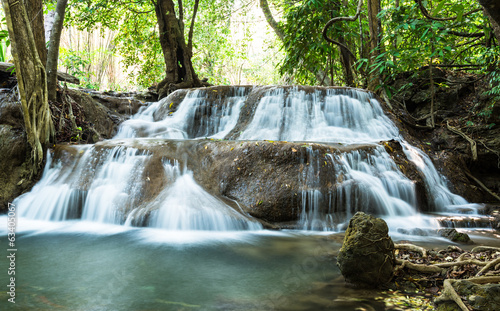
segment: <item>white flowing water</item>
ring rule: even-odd
[[[150,205],[159,205],[159,209],[153,212],[150,222],[150,226],[174,230],[209,230],[220,231],[243,230],[259,230],[263,227],[257,222],[251,222],[219,199],[209,194],[195,182],[190,171],[181,173],[178,163],[171,164],[167,160],[164,164],[166,174],[173,180],[173,185],[165,189]],[[145,210],[151,210],[151,207],[146,207]]]
[[[141,225],[147,214],[152,214],[149,222],[151,226],[171,230],[212,230],[221,231],[244,230],[261,230],[263,225],[244,216],[219,199],[209,194],[195,182],[190,171],[182,172],[176,162],[173,166],[166,160],[164,166],[164,176],[169,182],[161,193],[147,204],[143,203],[144,183],[147,178],[144,173],[146,162],[151,159],[151,155],[133,148],[119,146],[101,151],[97,151],[92,147],[80,148],[81,157],[70,162],[70,167],[64,166],[60,162],[53,164],[51,153],[47,155],[48,160],[42,180],[30,192],[19,197],[13,202],[19,211],[20,216],[33,219],[60,221],[78,218],[83,220],[104,223],[132,225]],[[90,167],[94,161],[96,166]],[[80,209],[81,217],[77,216]]]
[[[171,111],[165,115],[157,112],[160,110],[169,111],[171,104],[169,96],[157,102],[152,104],[122,124],[118,133],[115,138],[149,137],[169,139],[184,139],[204,137],[218,138],[220,139],[225,137],[237,123],[241,109],[246,99],[244,87],[234,88],[234,94],[230,94],[213,102],[206,101],[206,91],[195,90],[188,93],[175,112]],[[158,113],[163,118],[157,118]]]
[[[301,205],[298,209],[298,228],[309,230],[340,230],[356,211],[365,211],[383,217],[393,230],[402,227],[438,227],[435,221],[418,213],[415,186],[412,181],[405,177],[383,147],[377,146],[380,141],[396,140],[400,142],[409,160],[415,163],[424,176],[430,203],[437,212],[450,212],[459,207],[470,206],[466,200],[450,192],[428,157],[421,151],[411,146],[402,139],[397,128],[384,113],[378,102],[368,92],[354,89],[320,89],[308,90],[296,87],[271,87],[263,88],[235,87],[223,96],[213,97],[215,89],[190,90],[177,106],[168,97],[152,104],[122,124],[115,139],[132,138],[139,140],[143,137],[164,139],[229,138],[241,140],[268,140],[354,144],[374,144],[372,151],[355,150],[341,154],[328,154],[327,159],[336,168],[332,171],[337,181],[330,191],[321,192],[318,176],[323,160],[312,148],[308,148],[304,159],[305,169],[297,176],[302,192]],[[156,198],[143,197],[145,180],[144,169],[152,154],[131,148],[118,147],[98,152],[91,146],[78,149],[79,155],[72,160],[48,162],[42,179],[31,191],[15,200],[23,217],[59,221],[79,217],[79,209],[83,220],[130,225],[144,225],[145,219],[150,226],[174,230],[257,230],[263,227],[245,214],[205,191],[195,180],[191,171],[180,169],[176,163],[164,162],[164,179],[168,181]],[[254,92],[260,92],[259,99],[255,104],[248,102]],[[247,120],[240,125],[244,106]],[[87,184],[81,185],[83,179]]]
[[[382,109],[376,100],[371,97],[367,92],[355,90],[331,89],[324,91],[315,91],[311,93],[295,88],[286,93],[282,87],[271,90],[261,99],[251,122],[239,138],[243,140],[265,140],[332,142],[337,142],[350,144],[388,140],[398,137],[398,130],[384,114]]]

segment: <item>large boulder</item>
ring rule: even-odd
[[[394,248],[394,244],[388,233],[388,227],[385,221],[362,212],[357,212],[351,219],[345,234],[344,242],[337,258],[337,263],[347,283],[356,287],[368,287],[375,288],[387,283],[392,279],[395,258],[393,252]]]

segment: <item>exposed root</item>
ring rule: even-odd
[[[477,152],[477,146],[476,141],[475,141],[464,133],[458,129],[449,125],[449,123],[447,120],[447,128],[452,132],[461,136],[469,142],[471,146],[471,150],[472,156],[473,161],[477,161],[478,157]]]
[[[396,263],[402,265],[398,269],[406,268],[414,270],[419,272],[426,273],[441,273],[445,270],[435,265],[416,264],[411,262],[407,260],[396,259]]]
[[[394,248],[397,249],[402,249],[417,252],[421,254],[422,254],[423,257],[427,257],[427,250],[424,248],[412,244],[408,244],[404,243],[406,244],[394,244]]]
[[[479,277],[489,270],[493,267],[494,267],[498,264],[500,264],[500,257],[496,259],[492,261],[491,261],[482,268],[476,275],[476,277]]]
[[[455,290],[452,284],[455,280],[446,279],[443,283],[443,289],[442,293],[440,297],[436,298],[435,302],[448,301],[450,300],[455,302],[459,307],[462,311],[469,311],[469,310],[465,305]]]
[[[395,248],[401,250],[398,255],[406,259],[395,259],[396,264],[395,273],[397,277],[396,284],[403,282],[410,282],[415,285],[420,287],[424,286],[429,289],[429,293],[436,293],[442,285],[441,295],[435,299],[434,303],[439,303],[447,301],[453,301],[463,311],[467,311],[471,309],[466,305],[467,300],[463,301],[454,286],[462,281],[468,281],[477,284],[500,283],[500,248],[496,247],[482,246],[475,247],[472,251],[467,252],[457,247],[449,247],[438,252],[425,252],[420,249],[421,247],[410,244],[395,244]],[[408,251],[416,252],[427,255],[420,257],[409,254]]]
[[[491,251],[500,252],[500,248],[496,247],[484,246],[475,246],[471,251],[471,253],[486,252]]]
[[[499,283],[500,281],[500,276],[484,276],[482,277],[474,277],[466,280],[477,284]]]
[[[493,191],[488,188],[480,181],[467,171],[464,171],[466,175],[474,181],[484,190],[499,201],[500,201],[500,196],[499,196],[493,192]]]

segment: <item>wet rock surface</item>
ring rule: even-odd
[[[443,237],[447,238],[453,242],[464,243],[473,243],[470,238],[466,233],[460,232],[459,232],[455,229],[440,229],[439,231],[438,229],[438,234]]]
[[[361,212],[357,212],[351,220],[345,234],[344,242],[337,258],[338,265],[347,283],[357,287],[370,287],[374,288],[382,286],[390,281],[393,275],[394,261],[394,244],[392,240],[388,235],[388,228],[386,223],[382,219],[371,216]]]
[[[465,280],[455,280],[452,286],[460,297],[462,297],[463,301],[467,304],[474,310],[500,310],[500,284],[487,284],[481,285]],[[437,311],[461,311],[461,310],[456,303],[445,298],[438,297],[435,301]]]
[[[135,140],[123,140],[97,143],[96,150],[107,149],[117,146],[131,147],[152,153],[152,158],[146,165],[144,179],[148,180],[145,187],[146,197],[153,197],[159,193],[166,182],[163,178],[161,164],[163,160],[178,161],[181,166],[193,171],[193,178],[211,194],[224,198],[237,201],[236,210],[242,209],[250,215],[266,222],[272,223],[272,227],[293,227],[300,216],[304,200],[309,200],[306,190],[314,188],[325,193],[335,190],[339,184],[335,174],[335,163],[326,155],[355,150],[372,150],[374,145],[355,145],[347,146],[332,144],[324,144],[260,141],[256,142],[244,141],[197,140],[179,141],[159,139]],[[71,147],[57,146],[55,158],[78,156]],[[326,199],[319,202],[319,208],[326,212],[330,203]],[[345,211],[338,210],[339,221],[347,221]],[[311,174],[313,178],[302,177]],[[293,225],[287,223],[293,221]]]

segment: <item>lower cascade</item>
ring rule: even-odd
[[[180,90],[157,102],[153,103],[122,124],[115,138],[92,146],[58,146],[49,154],[43,177],[33,189],[14,200],[21,217],[54,221],[75,219],[132,226],[148,226],[171,230],[210,230],[214,231],[259,230],[269,227],[327,231],[343,230],[347,222],[358,210],[384,217],[392,231],[401,228],[438,228],[438,221],[420,214],[423,204],[432,212],[449,213],[466,208],[474,215],[476,206],[449,191],[444,180],[424,153],[406,142],[392,121],[386,116],[377,100],[368,92],[351,88],[295,87],[242,87],[216,87],[193,90]],[[404,161],[412,163],[422,178],[424,186],[420,188],[404,174],[395,157],[406,157]],[[402,152],[396,155],[387,151],[392,149],[387,142],[399,145]]]

